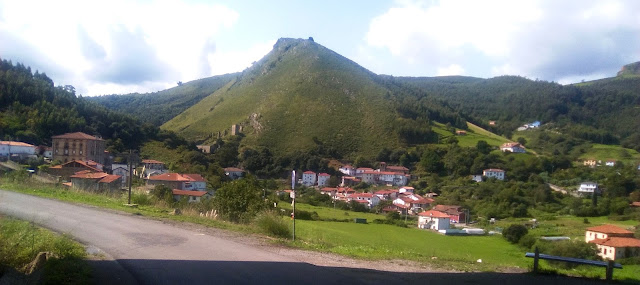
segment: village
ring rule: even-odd
[[[170,188],[175,201],[185,201],[189,203],[196,203],[215,196],[215,189],[208,188],[206,179],[201,174],[187,173],[173,173],[169,171],[164,162],[152,159],[143,159],[136,165],[112,163],[114,156],[105,150],[105,143],[103,139],[80,132],[52,136],[52,147],[39,147],[20,142],[4,141],[0,142],[0,160],[5,162],[20,161],[41,157],[50,162],[55,160],[59,164],[43,168],[37,175],[60,182],[67,188],[95,192],[118,193],[129,189],[132,176],[143,180],[145,185],[136,190],[148,193],[156,186],[163,185]],[[358,203],[370,211],[382,202],[386,205],[379,210],[381,214],[396,212],[403,217],[417,218],[417,228],[434,231],[446,235],[480,235],[489,234],[482,229],[473,227],[469,210],[459,205],[437,204],[435,198],[439,194],[431,192],[421,195],[408,185],[412,178],[410,170],[403,166],[389,165],[380,161],[378,169],[363,167],[356,168],[348,164],[342,165],[338,170],[342,175],[336,187],[330,187],[331,174],[304,171],[296,180],[299,185],[329,196],[333,202]],[[633,232],[611,225],[589,227],[585,234],[585,242],[597,244],[600,257],[612,260],[636,256],[640,256],[640,240],[633,237]],[[491,179],[498,181],[505,181],[508,177],[503,169],[484,169],[481,174],[471,175],[470,179],[478,183]],[[572,193],[577,196],[588,197],[601,194],[598,183],[587,181],[580,183]],[[505,143],[499,147],[501,152],[517,154],[527,152],[521,143]],[[223,169],[228,180],[242,179],[245,175],[245,170],[235,167],[227,167]],[[351,188],[363,182],[369,185],[377,185],[385,189],[368,192],[358,191]],[[589,158],[582,163],[586,166],[593,167],[602,165]],[[292,195],[293,189],[277,190],[276,195]],[[607,161],[606,166],[615,166],[615,161]],[[634,202],[630,207],[640,207],[640,202]],[[529,128],[537,127],[534,122]]]

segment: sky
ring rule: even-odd
[[[630,0],[518,0],[381,1],[358,0],[342,1],[310,1],[276,0],[264,1],[232,0],[226,1],[204,0],[183,1],[163,0],[58,1],[0,0],[0,58],[22,63],[48,75],[56,85],[73,85],[80,96],[153,92],[176,86],[178,81],[186,82],[215,75],[241,71],[268,53],[279,37],[314,38],[315,42],[335,51],[376,73],[398,76],[428,76],[461,75],[488,78],[503,75],[516,75],[565,84],[614,76],[624,64],[640,61],[640,1]]]

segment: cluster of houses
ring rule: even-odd
[[[379,185],[402,186],[407,185],[410,179],[409,169],[403,166],[394,166],[388,165],[384,162],[379,162],[379,169],[365,168],[355,168],[350,165],[345,165],[339,168],[339,171],[344,174],[342,185],[347,185],[350,183],[348,182],[355,183],[363,182],[372,185]]]
[[[596,244],[598,251],[598,255],[604,259],[613,260],[632,257],[640,257],[640,239],[634,238],[634,233],[625,229],[611,225],[602,225],[598,226],[592,227],[586,229],[585,240],[588,243],[592,243]]]
[[[593,167],[605,165],[606,166],[612,167],[616,165],[617,163],[617,161],[612,159],[607,160],[603,162],[602,160],[597,160],[592,158],[588,158],[583,160],[583,164],[584,166]],[[640,169],[640,164],[638,167],[639,171]]]
[[[377,205],[382,201],[392,201],[391,205],[386,206],[381,210],[384,212],[397,212],[403,215],[417,215],[419,219],[418,223],[418,227],[422,229],[441,230],[449,229],[450,223],[467,223],[468,211],[457,205],[434,205],[435,200],[432,198],[438,194],[430,193],[424,197],[414,192],[414,188],[406,186],[398,189],[393,189],[381,190],[371,193],[365,193],[359,192],[347,187],[339,187],[335,188],[327,187],[320,189],[320,193],[328,195],[335,201],[340,201],[349,202],[354,201],[363,205],[367,208],[372,208]]]

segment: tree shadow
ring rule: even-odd
[[[491,273],[485,272],[463,273],[433,273],[395,272],[367,269],[320,266],[299,262],[219,261],[161,260],[123,259],[118,261],[98,260],[92,260],[88,261],[95,270],[94,278],[95,284],[151,284],[155,285],[166,284],[382,284],[386,285],[395,284],[479,284],[495,285],[510,284],[522,285],[527,284],[557,284],[561,285],[582,284],[602,284],[606,282],[597,280],[549,275],[535,275],[527,273]]]

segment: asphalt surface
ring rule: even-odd
[[[68,234],[89,247],[88,251],[105,257],[88,261],[95,268],[94,279],[97,284],[462,284],[603,284],[597,281],[553,276],[535,276],[528,274],[490,273],[452,273],[396,272],[335,266],[318,266],[293,257],[266,250],[262,247],[236,241],[228,235],[215,235],[197,228],[189,229],[129,214],[116,213],[87,206],[77,205],[6,191],[0,190],[0,213],[35,223],[58,232]]]

